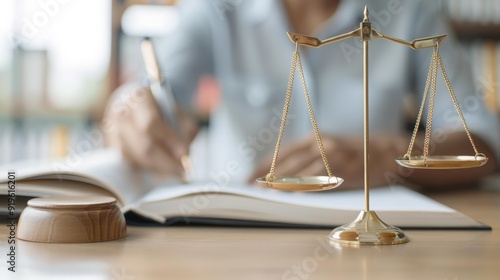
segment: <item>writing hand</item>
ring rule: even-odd
[[[144,88],[133,85],[129,85],[118,90],[113,99],[107,106],[102,128],[106,136],[107,144],[118,149],[126,159],[136,165],[153,171],[160,174],[174,174],[178,175],[184,172],[181,161],[182,156],[187,155],[190,143],[196,134],[197,130],[196,122],[183,113],[179,117],[179,128],[186,132],[186,139],[182,139],[168,123],[162,118],[158,107],[149,89]]]

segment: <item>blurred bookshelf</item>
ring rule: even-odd
[[[103,140],[90,138],[102,113],[106,99],[111,90],[109,71],[111,46],[109,33],[111,29],[111,0],[62,1],[14,0],[0,1],[0,164],[7,164],[15,161],[57,159],[71,154],[89,151],[101,145]]]
[[[465,22],[461,22],[454,20],[450,20],[450,24],[453,29],[459,38],[463,40],[471,39],[472,40],[480,38],[486,40],[498,40],[500,37],[500,23],[493,23],[489,24],[481,23]]]
[[[498,115],[500,110],[500,4],[500,0],[446,0],[443,4],[443,9],[444,13],[449,19],[450,24],[461,44],[467,53],[471,63],[476,88],[482,89],[484,96],[484,101],[488,110]]]
[[[103,135],[98,123],[102,120],[105,105],[114,90],[122,84],[138,78],[143,68],[138,46],[139,38],[126,38],[122,28],[123,13],[130,7],[144,5],[173,6],[180,0],[89,0],[42,3],[38,0],[6,0],[0,2],[0,15],[5,12],[4,16],[0,20],[0,164],[7,164],[15,161],[56,159],[93,150],[104,145]]]
[[[72,155],[80,155],[95,149],[103,144],[102,134],[94,122],[79,116],[53,116],[35,117],[29,117],[25,116],[17,117],[0,117],[0,164],[7,164],[13,162],[29,160],[55,160]]]

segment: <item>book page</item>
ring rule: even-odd
[[[201,194],[206,193],[215,196],[219,193],[225,193],[251,197],[258,199],[303,206],[333,209],[356,210],[364,210],[364,190],[342,191],[340,186],[337,190],[318,192],[289,192],[270,189],[255,185],[232,184],[228,186],[221,187],[214,182],[206,182],[204,183],[196,183],[185,185],[173,185],[156,188],[147,194],[139,203],[145,203],[160,200],[165,200],[190,194],[199,193]],[[454,210],[423,195],[401,186],[393,186],[382,188],[375,188],[370,191],[370,208],[379,210],[390,211],[419,211],[442,212],[453,212]]]
[[[183,220],[187,223],[196,218],[226,219],[296,224],[303,225],[328,226],[345,224],[351,222],[364,208],[364,190],[313,192],[284,192],[263,188],[259,186],[239,185],[233,185],[223,188],[216,189],[213,183],[178,186],[174,185],[156,188],[149,193],[138,203],[132,206],[131,210],[143,216],[161,223],[165,223],[169,220]],[[424,228],[429,229],[446,228],[467,229],[488,227],[444,205],[414,191],[401,186],[393,186],[373,189],[370,193],[370,210],[375,210],[383,220],[392,224],[406,228]]]
[[[222,193],[212,197],[193,194],[174,198],[167,201],[157,201],[144,204],[132,210],[143,216],[161,223],[168,223],[172,220],[181,221],[186,224],[207,219],[227,219],[239,221],[253,221],[295,225],[302,225],[331,228],[352,222],[362,209],[336,209],[304,206],[251,198],[251,197]],[[486,226],[458,212],[441,211],[437,212],[427,211],[394,211],[377,209],[376,213],[383,221],[396,226],[408,229],[460,229],[485,228]]]
[[[134,169],[122,159],[119,153],[113,150],[107,149],[103,149],[88,153],[84,155],[66,158],[60,161],[26,162],[22,162],[10,164],[0,167],[0,172],[15,171],[18,183],[28,179],[31,183],[24,185],[21,183],[17,188],[18,195],[34,196],[51,195],[68,195],[73,193],[77,190],[69,190],[72,188],[83,188],[79,192],[83,191],[90,192],[93,186],[103,189],[105,193],[111,194],[116,197],[119,203],[122,207],[136,201],[153,188],[153,184],[150,177],[145,173]],[[3,194],[6,190],[5,181],[3,177],[0,181],[0,188]],[[102,191],[95,189],[96,194],[102,194]],[[65,185],[68,189],[67,191],[63,190]],[[79,181],[82,184],[74,184]]]

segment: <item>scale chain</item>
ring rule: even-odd
[[[430,64],[425,87],[423,97],[420,108],[418,113],[417,118],[415,125],[410,142],[407,152],[404,157],[410,159],[413,148],[416,138],[421,119],[425,105],[425,101],[426,101],[430,84],[431,78],[431,76],[433,72],[433,65],[435,57],[434,54],[431,59],[431,64]]]
[[[442,72],[442,74],[451,97],[456,110],[461,120],[463,126],[465,130],[476,156],[480,154],[477,149],[467,125],[462,111],[460,107],[453,89],[449,80],[446,72],[444,68],[443,62],[440,55],[438,53],[438,58],[440,67]]]
[[[290,72],[289,79],[286,92],[285,101],[282,118],[277,141],[274,153],[270,171],[266,176],[266,182],[268,183],[274,181],[275,177],[275,170],[281,143],[285,127],[290,104],[291,100],[292,89],[294,82],[294,80],[296,69],[298,53],[298,43],[296,43],[296,47],[292,57],[291,67]]]
[[[425,87],[422,102],[418,113],[417,118],[408,149],[404,157],[410,159],[414,144],[415,143],[419,125],[422,117],[429,90],[430,88],[430,96],[427,120],[426,125],[424,141],[424,149],[423,153],[424,161],[425,162],[428,156],[432,124],[435,97],[436,91],[437,72],[440,68],[449,93],[459,117],[474,151],[476,157],[483,154],[478,152],[477,148],[474,142],[471,134],[466,123],[465,118],[459,104],[446,72],[444,68],[444,64],[438,50],[438,46],[436,46],[433,53]]]
[[[310,116],[311,121],[313,128],[316,140],[318,146],[327,172],[329,177],[333,177],[330,168],[324,149],[320,134],[314,113],[307,88],[306,83],[300,56],[300,53],[297,52],[298,61],[297,61],[302,83],[307,104]]]
[[[424,149],[423,154],[424,158],[424,162],[427,160],[429,149],[431,135],[433,115],[436,91],[437,69],[438,69],[437,48],[434,48],[433,58],[432,63],[432,70],[433,72],[431,78],[431,87],[430,92],[428,114],[426,124],[424,142]]]
[[[282,119],[277,141],[269,174],[267,174],[266,179],[267,183],[274,181],[275,177],[275,170],[276,166],[281,143],[285,127],[290,104],[295,74],[298,66],[301,80],[307,105],[317,144],[321,154],[322,159],[329,177],[333,177],[330,168],[323,145],[314,113],[307,88],[303,69],[300,54],[298,50],[298,42],[296,42],[296,47],[292,57],[292,62],[290,72],[289,80],[288,82]]]

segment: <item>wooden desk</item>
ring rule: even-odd
[[[389,246],[335,247],[328,246],[324,238],[330,230],[253,229],[192,227],[151,228],[128,227],[128,238],[118,241],[89,244],[42,244],[17,241],[16,273],[7,272],[6,256],[7,248],[7,226],[0,225],[0,279],[107,279],[112,280],[167,279],[365,279],[434,279],[438,280],[499,279],[500,271],[500,191],[464,191],[462,192],[430,195],[435,199],[461,211],[493,227],[493,231],[406,231],[412,241],[406,244]]]

